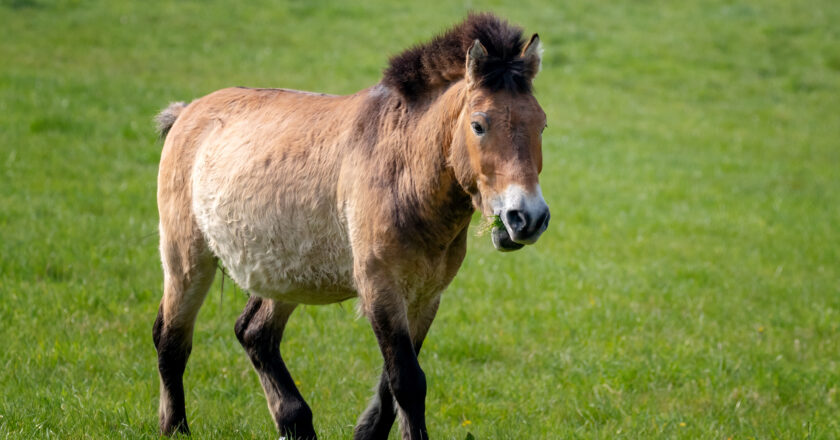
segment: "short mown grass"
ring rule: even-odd
[[[0,0],[0,436],[15,438],[157,438],[157,374],[151,330],[161,292],[156,229],[155,184],[160,145],[153,132],[151,117],[170,101],[188,100],[230,85],[294,88],[347,94],[377,82],[388,57],[460,20],[469,8],[494,11],[540,35],[547,49],[535,92],[548,115],[541,186],[552,211],[552,225],[537,245],[509,255],[494,252],[487,236],[472,238],[466,263],[447,292],[420,359],[428,378],[427,418],[433,438],[520,439],[596,438],[829,439],[840,437],[840,30],[840,4],[833,1],[607,1],[433,2],[171,2]],[[349,303],[298,309],[282,343],[288,364],[314,411],[321,439],[345,439],[370,396],[381,362],[372,331]],[[186,377],[188,413],[195,438],[276,438],[259,384],[231,329],[247,297],[227,280],[223,293],[218,279],[200,315]]]

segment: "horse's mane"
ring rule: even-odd
[[[531,92],[531,79],[539,67],[525,62],[520,56],[525,42],[522,37],[522,29],[512,25],[490,13],[471,13],[463,22],[425,43],[417,45],[390,59],[389,66],[385,71],[382,83],[396,90],[408,101],[415,101],[433,91],[442,89],[464,77],[467,52],[477,38],[487,51],[487,59],[478,66],[478,80],[480,85],[494,91],[503,89],[523,93]]]

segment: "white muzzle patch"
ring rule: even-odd
[[[540,186],[536,185],[533,191],[526,191],[521,185],[511,184],[500,194],[491,200],[491,206],[494,214],[499,216],[503,223],[510,240],[515,243],[523,245],[535,243],[547,227],[550,216],[549,209],[543,197]]]

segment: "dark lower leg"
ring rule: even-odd
[[[376,393],[365,411],[360,417],[354,430],[354,440],[371,439],[369,440],[383,439],[387,439],[394,422],[396,420],[397,410],[391,391],[386,367],[384,367],[378,384]],[[414,342],[415,353],[419,355],[423,340]]]
[[[394,399],[392,395],[386,370],[384,368],[377,388],[377,392],[374,396],[368,407],[360,417],[354,430],[354,440],[382,440],[387,439],[391,428],[396,418],[396,409],[394,405]]]
[[[388,373],[390,388],[399,407],[400,412],[402,439],[407,440],[428,440],[425,419],[425,408],[426,382],[425,375],[420,367],[415,354],[409,343],[400,349],[396,350],[397,354],[394,364],[388,366]]]
[[[158,362],[160,381],[159,427],[162,434],[169,435],[178,432],[189,434],[189,429],[186,418],[183,379],[184,370],[191,350],[191,332],[188,330],[173,328],[164,324],[162,306],[161,306],[153,328],[153,337],[158,356]]]
[[[268,405],[281,436],[293,439],[316,439],[312,418],[312,413],[297,388],[281,357],[279,347],[286,321],[293,310],[294,306],[252,296],[236,324],[235,330],[237,337],[247,353],[259,377],[265,393]]]
[[[417,357],[420,344],[414,344],[407,330],[394,325],[392,317],[382,310],[374,311],[372,322],[375,333],[379,342],[385,363],[385,370],[383,377],[387,376],[389,388],[400,410],[402,438],[408,440],[428,440],[425,419],[425,406],[426,384],[425,374],[420,367]]]

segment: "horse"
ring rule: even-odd
[[[285,325],[298,304],[330,304],[358,297],[358,312],[370,322],[384,361],[376,393],[354,427],[354,439],[386,439],[398,415],[402,439],[429,439],[425,419],[426,378],[417,358],[444,291],[465,259],[468,228],[475,210],[494,221],[490,235],[496,250],[513,251],[536,242],[549,223],[549,211],[537,180],[542,168],[542,136],[547,117],[534,96],[532,83],[541,66],[541,45],[537,33],[525,41],[521,29],[490,13],[472,13],[452,28],[391,58],[380,83],[351,95],[339,96],[285,89],[225,88],[190,102],[173,103],[157,116],[159,134],[164,141],[159,168],[157,196],[164,292],[153,328],[160,382],[159,427],[162,434],[189,433],[185,410],[183,375],[191,349],[195,318],[220,264],[232,280],[250,294],[246,307],[235,323],[235,333],[260,379],[270,412],[282,438],[316,439],[312,412],[294,383],[279,350]]]

